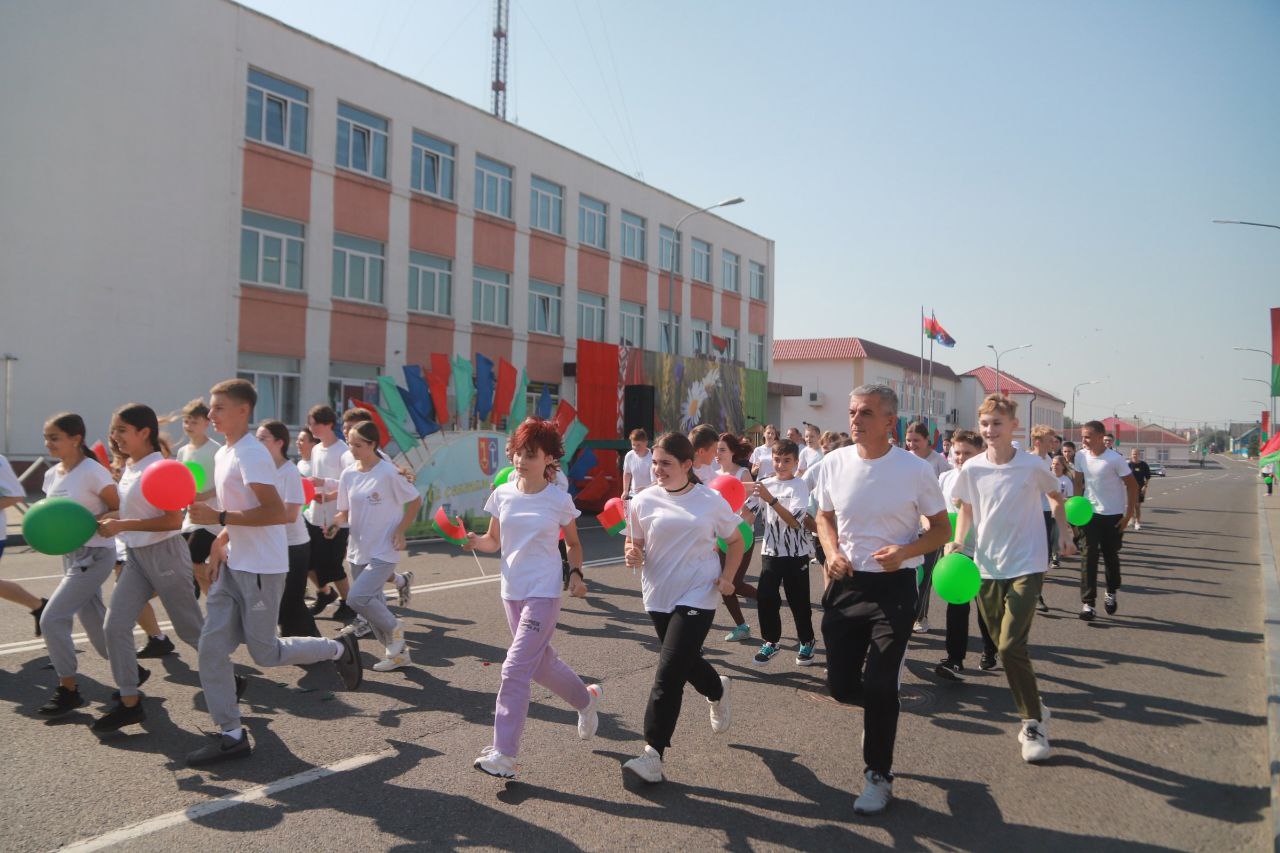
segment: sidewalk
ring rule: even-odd
[[[1273,849],[1280,852],[1280,571],[1276,555],[1280,553],[1280,491],[1268,497],[1264,486],[1259,482],[1259,558],[1266,598],[1264,631],[1267,657],[1266,663],[1268,690],[1267,708]]]

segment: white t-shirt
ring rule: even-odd
[[[394,546],[394,534],[404,515],[404,506],[418,498],[419,494],[414,485],[409,483],[395,466],[385,460],[380,461],[367,473],[354,466],[343,471],[339,479],[337,505],[337,510],[349,512],[350,530],[348,557],[354,565],[367,565],[373,560],[394,564],[400,560],[400,553]]]
[[[802,473],[822,459],[824,455],[820,449],[802,446],[799,453],[798,462],[798,472]]]
[[[628,530],[634,539],[643,541],[646,556],[641,578],[643,606],[647,611],[668,613],[681,606],[714,610],[722,599],[716,585],[721,569],[717,553],[716,538],[731,538],[742,520],[719,494],[703,484],[698,484],[684,494],[673,495],[663,488],[649,488],[637,495],[629,504]]]
[[[1126,460],[1114,450],[1106,450],[1100,455],[1096,456],[1086,448],[1080,448],[1075,457],[1077,470],[1083,474],[1085,483],[1084,494],[1093,505],[1095,512],[1100,515],[1123,515],[1127,506],[1127,489],[1123,477],[1133,477]]]
[[[992,462],[984,452],[968,460],[955,480],[953,495],[971,506],[976,529],[974,558],[983,579],[1004,580],[1046,571],[1049,558],[1043,513],[1040,509],[1039,496],[1058,490],[1058,482],[1041,457],[1023,451],[1015,451],[1013,459],[1002,465]]]
[[[801,526],[794,529],[788,526],[777,513],[775,506],[765,504],[763,541],[761,551],[762,555],[788,557],[811,556],[813,551],[810,533],[804,528],[803,521],[807,517],[810,494],[809,489],[804,480],[794,476],[788,480],[780,480],[775,477],[766,478],[762,483],[777,501],[777,505],[786,508]]]
[[[775,472],[772,455],[772,448],[766,445],[757,446],[752,452],[751,457],[751,462],[753,466],[758,465],[758,479],[762,480],[767,477],[773,476]]]
[[[1071,478],[1065,475],[1057,477],[1059,488],[1059,492],[1065,499],[1074,496],[1074,484]]]
[[[935,477],[941,477],[941,475],[952,468],[951,464],[946,457],[936,451],[931,449],[929,455],[923,459],[932,467]]]
[[[693,465],[693,472],[704,486],[721,473],[718,462],[714,461],[706,465],[702,466]]]
[[[119,519],[145,520],[162,517],[165,513],[145,499],[139,482],[145,469],[151,465],[164,459],[161,453],[156,451],[135,462],[126,462],[117,487],[120,500]],[[127,546],[136,548],[153,545],[182,534],[180,530],[152,532],[129,531],[120,533],[117,538]]]
[[[302,476],[297,467],[287,460],[276,468],[276,487],[283,503],[303,505],[305,497],[302,484]],[[285,523],[287,545],[292,546],[310,543],[310,538],[301,511],[294,521]]]
[[[818,477],[817,498],[820,511],[835,511],[839,549],[856,571],[877,572],[885,571],[871,555],[887,545],[908,545],[918,538],[921,516],[933,516],[945,510],[941,489],[931,467],[923,460],[902,448],[894,447],[877,459],[867,460],[858,455],[858,446],[838,448],[823,458]],[[923,563],[923,556],[903,560],[900,568],[912,568]]]
[[[506,600],[520,601],[531,598],[560,598],[563,586],[562,565],[558,544],[561,528],[580,515],[568,493],[550,484],[534,495],[520,492],[515,483],[505,483],[491,493],[483,510],[498,520],[500,528],[502,577],[501,584],[501,597]]]
[[[215,455],[221,445],[211,438],[198,448],[189,442],[177,450],[177,460],[184,463],[191,461],[196,461],[204,468],[206,476],[205,491],[211,491],[211,481],[215,466]],[[185,533],[198,529],[204,529],[215,535],[219,533],[221,529],[218,525],[196,525],[190,522],[189,518],[184,513],[184,523],[181,531]],[[221,509],[215,496],[207,502],[213,509]]]
[[[644,456],[639,456],[633,450],[626,453],[623,464],[625,473],[631,473],[631,493],[633,494],[651,485],[653,481],[652,468],[652,451],[647,452]]]
[[[47,497],[63,497],[68,498],[85,507],[96,517],[107,511],[107,506],[100,496],[103,489],[116,484],[110,472],[95,460],[84,458],[68,472],[63,473],[59,464],[45,471],[43,490]],[[114,547],[114,539],[94,534],[86,543],[84,547]]]
[[[953,493],[956,479],[960,470],[953,467],[939,476],[939,483],[948,513],[958,513],[958,506]],[[971,528],[970,534],[966,538],[961,550],[966,555],[972,558],[974,554],[974,536]],[[952,539],[956,532],[953,528]]]
[[[312,470],[310,461],[306,459],[299,459],[295,464],[301,476],[305,478],[308,478],[312,476]]]
[[[346,466],[343,461],[343,457],[349,450],[348,445],[340,438],[327,448],[322,444],[317,444],[312,450],[310,464],[313,477],[323,477],[326,481],[325,486],[317,490],[321,492],[336,492],[338,480]],[[331,498],[322,503],[314,502],[308,505],[304,513],[306,520],[315,526],[323,528],[329,525],[337,511]]]
[[[25,490],[16,475],[11,465],[4,456],[0,454],[0,496],[7,497],[25,497]]]
[[[215,456],[214,484],[222,507],[227,511],[247,511],[259,507],[260,503],[250,484],[261,484],[277,488],[278,472],[271,455],[252,433],[246,433],[233,444],[229,443],[218,450]],[[284,574],[288,572],[287,536],[284,524],[260,526],[230,525],[226,527],[228,533],[227,564],[232,570],[258,574]]]

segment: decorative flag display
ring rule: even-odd
[[[470,420],[471,408],[475,395],[471,362],[460,356],[454,356],[452,364],[452,372],[458,420],[464,429],[470,428]]]
[[[500,358],[498,364],[496,385],[491,420],[495,424],[512,412],[518,375],[514,366],[504,358]]]
[[[1270,309],[1271,327],[1271,348],[1272,362],[1271,397],[1280,396],[1280,307],[1274,307]]]
[[[528,385],[527,374],[522,368],[519,382],[514,393],[508,418],[507,433],[511,434],[527,418],[527,389]]]
[[[380,437],[379,446],[384,447],[390,442],[391,437],[386,424],[376,406],[364,402],[356,398],[352,398],[351,402],[354,407],[361,408],[369,412],[373,421],[378,429]]]
[[[950,348],[955,346],[956,342],[937,321],[935,317],[931,316],[923,320],[923,334],[941,346]]]
[[[549,387],[544,384],[536,407],[535,414],[537,418],[543,420],[550,419],[552,411],[552,402]]]
[[[467,538],[467,532],[460,518],[450,520],[445,512],[444,507],[439,507],[433,519],[432,527],[442,538],[456,545],[461,545],[465,543]]]
[[[481,353],[476,353],[474,361],[475,367],[475,376],[476,398],[475,408],[477,419],[481,421],[491,421],[490,416],[494,406],[495,378],[493,361]]]
[[[624,529],[626,521],[621,499],[615,497],[606,502],[602,512],[597,515],[597,519],[606,532],[612,535],[616,535]]]

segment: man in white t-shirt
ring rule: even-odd
[[[638,428],[631,430],[629,438],[632,449],[626,453],[623,462],[623,477],[622,494],[628,500],[637,493],[650,486],[653,482],[652,467],[652,456],[648,447],[649,436],[645,430]]]
[[[890,446],[889,437],[897,415],[897,394],[887,385],[862,385],[852,391],[849,407],[850,431],[854,446],[836,449],[822,460],[817,485],[817,532],[826,554],[822,630],[827,656],[829,688],[836,701],[864,705],[863,752],[866,786],[853,807],[861,815],[884,812],[892,797],[892,765],[899,710],[898,692],[901,664],[911,632],[917,597],[915,570],[926,554],[940,549],[950,536],[950,524],[938,481],[929,465],[909,452]],[[920,533],[920,517],[928,519],[928,530]]]
[[[1123,532],[1131,519],[1138,499],[1138,488],[1128,464],[1120,454],[1105,445],[1105,427],[1097,420],[1084,423],[1082,430],[1082,449],[1075,454],[1075,466],[1084,478],[1084,494],[1093,505],[1094,515],[1085,527],[1086,557],[1081,579],[1081,620],[1090,621],[1096,617],[1097,571],[1100,557],[1105,566],[1106,593],[1104,603],[1107,614],[1113,614],[1118,610],[1117,592],[1121,585],[1121,567],[1119,557]]]
[[[798,476],[803,476],[805,472],[823,458],[824,453],[820,445],[821,432],[815,425],[807,423],[804,426],[804,446],[800,451],[799,463],[797,471]]]
[[[255,387],[245,379],[223,381],[211,388],[210,415],[214,427],[227,441],[215,456],[214,482],[221,510],[199,501],[190,508],[190,519],[197,524],[216,523],[224,527],[212,546],[210,557],[210,589],[205,620],[199,643],[199,675],[208,710],[221,732],[214,741],[186,756],[188,766],[202,766],[249,755],[253,750],[241,721],[231,655],[243,642],[254,662],[261,667],[306,664],[332,660],[348,689],[357,689],[363,677],[357,638],[347,633],[334,640],[317,637],[276,637],[280,601],[288,573],[287,540],[284,505],[276,486],[276,467],[268,451],[249,430],[249,421],[258,398]]]

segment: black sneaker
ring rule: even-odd
[[[43,613],[48,601],[46,598],[40,598],[40,604],[36,609],[29,611],[34,618],[35,625],[34,632],[35,637],[42,637],[42,631],[40,621]]]
[[[1044,600],[1042,595],[1038,597],[1037,610],[1043,613],[1047,613],[1051,611],[1049,607]]]
[[[962,682],[965,680],[963,663],[954,662],[949,659],[945,659],[935,666],[935,673],[939,676],[947,680]]]
[[[1114,615],[1117,611],[1118,607],[1117,596],[1113,593],[1107,593],[1104,598],[1104,607],[1108,615]]]
[[[241,700],[247,688],[248,682],[247,676],[239,675],[234,675],[235,689],[235,694],[238,702]]]
[[[332,618],[338,621],[344,622],[349,622],[355,619],[358,614],[345,600],[340,602],[339,606],[335,610]]]
[[[1088,604],[1084,604],[1079,615],[1079,618],[1084,621],[1093,621],[1096,616],[1096,612],[1093,606]]]
[[[38,709],[39,714],[52,717],[60,716],[86,704],[84,699],[78,689],[69,690],[59,684],[50,700]]]
[[[139,665],[138,668],[138,686],[140,687],[150,678],[151,671]],[[111,698],[113,702],[118,702],[120,698],[120,690],[112,691]]]
[[[995,654],[988,654],[984,653],[981,658],[979,664],[979,669],[985,671],[995,670],[997,664],[997,660]]]
[[[352,634],[342,634],[336,640],[344,646],[343,654],[333,662],[339,675],[347,689],[353,691],[359,688],[362,682],[362,673],[363,667],[358,642]]]
[[[1060,562],[1059,558],[1055,556],[1051,560],[1050,564],[1052,569],[1057,569],[1061,568]]]
[[[209,735],[212,742],[188,754],[185,760],[188,766],[195,767],[208,765],[231,759],[249,757],[252,752],[252,746],[246,729],[242,727],[240,738],[233,738],[220,732]]]
[[[159,658],[175,652],[175,644],[166,636],[164,637],[148,637],[147,641],[143,648],[137,651],[136,656],[139,659],[146,659]]]
[[[91,730],[96,733],[107,733],[116,731],[127,725],[139,724],[145,721],[146,717],[142,702],[140,701],[131,707],[118,702],[109,709],[106,713],[95,720],[91,726]]]
[[[315,601],[311,606],[310,611],[313,616],[318,615],[324,611],[329,605],[338,599],[338,594],[333,591],[322,591],[317,593]]]

